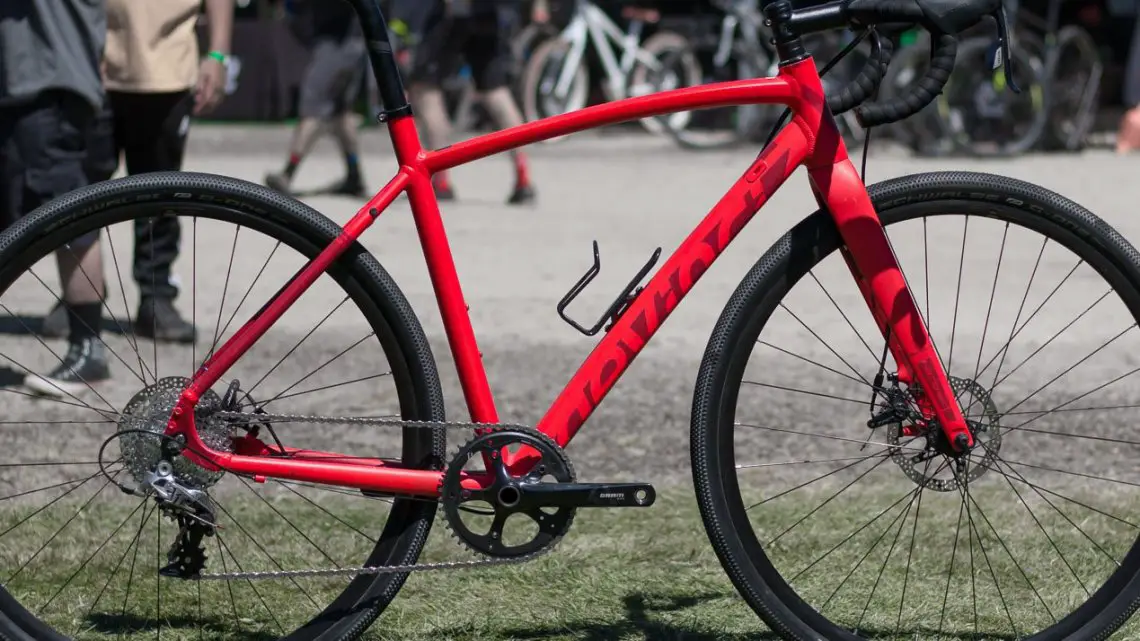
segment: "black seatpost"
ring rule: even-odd
[[[358,15],[364,36],[371,65],[377,84],[378,91],[385,110],[380,117],[382,122],[411,115],[411,107],[407,99],[390,40],[388,27],[380,6],[380,0],[345,0],[351,4]]]

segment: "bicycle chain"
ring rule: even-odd
[[[199,575],[195,580],[208,581],[233,580],[237,579],[254,580],[308,577],[353,576],[429,571],[456,570],[480,567],[522,564],[536,559],[552,551],[553,546],[525,556],[510,558],[487,558],[475,560],[382,566],[371,566],[293,570],[205,573]],[[318,424],[342,424],[408,427],[423,429],[486,429],[491,428],[534,429],[520,424],[429,421],[374,417],[333,417],[284,414],[269,414],[220,411],[210,414],[224,420],[242,421],[248,423],[276,423],[299,422]]]

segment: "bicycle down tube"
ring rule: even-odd
[[[387,461],[364,459],[331,461],[332,453],[306,452],[306,459],[260,455],[256,447],[225,453],[207,448],[194,429],[194,404],[344,251],[348,249],[400,193],[407,193],[472,421],[491,424],[499,421],[430,180],[431,173],[542,140],[619,122],[697,108],[757,103],[791,104],[797,115],[739,178],[661,267],[580,367],[538,423],[538,428],[565,446],[692,287],[770,197],[802,163],[807,167],[812,184],[828,206],[847,245],[862,288],[871,294],[872,313],[885,322],[896,361],[910,365],[917,382],[933,401],[933,412],[950,439],[970,436],[937,356],[863,184],[847,155],[834,121],[826,110],[821,83],[811,58],[782,67],[778,77],[726,82],[673,90],[590,107],[475,138],[434,151],[423,151],[412,117],[393,118],[388,124],[400,166],[397,176],[346,224],[340,236],[317,256],[203,365],[175,408],[166,433],[185,435],[188,458],[208,467],[252,475],[258,481],[269,477],[366,489],[384,493],[438,496],[440,471],[404,468]],[[516,470],[532,461],[522,450],[509,462]],[[480,479],[468,477],[463,484],[476,490]]]

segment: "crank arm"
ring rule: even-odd
[[[555,507],[647,507],[653,504],[655,497],[655,490],[650,484],[644,483],[540,483],[528,484],[524,483],[517,486],[520,493],[520,506]]]

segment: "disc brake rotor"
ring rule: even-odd
[[[989,393],[974,380],[948,376],[950,386],[961,407],[976,444],[974,449],[956,461],[949,461],[940,449],[938,439],[942,435],[931,432],[914,437],[903,435],[903,423],[893,423],[887,426],[886,441],[896,447],[890,457],[915,484],[940,492],[958,491],[963,480],[967,485],[980,478],[994,466],[1001,446],[1000,415]],[[915,447],[906,447],[913,439],[926,441],[922,453],[916,453]]]

